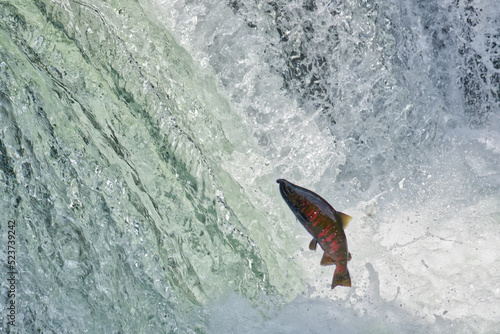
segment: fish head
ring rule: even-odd
[[[313,230],[312,229],[318,219],[325,219],[323,218],[334,219],[335,210],[323,199],[318,195],[311,191],[302,187],[296,185],[284,179],[278,179],[277,182],[279,185],[281,195],[291,210],[308,231],[314,235],[320,233],[324,227],[322,225]]]
[[[301,188],[295,185],[284,179],[278,179],[277,182],[279,185],[280,192],[283,198],[288,205],[294,212],[301,211],[306,204],[304,196],[301,193]]]

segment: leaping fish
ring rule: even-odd
[[[351,255],[348,251],[346,237],[344,231],[352,217],[336,210],[326,201],[322,197],[311,191],[291,183],[284,179],[278,179],[281,195],[299,221],[313,237],[308,249],[315,250],[318,242],[324,252],[320,265],[325,266],[335,264],[336,268],[334,274],[331,288],[333,289],[338,285],[351,287],[351,280],[347,266],[347,262],[351,259]]]

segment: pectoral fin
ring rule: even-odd
[[[309,249],[312,250],[316,250],[317,244],[317,239],[315,238],[313,238],[310,243],[309,245]]]
[[[335,264],[335,261],[329,256],[325,253],[324,253],[320,263],[321,266],[326,266]]]

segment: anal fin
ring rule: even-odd
[[[327,266],[335,264],[335,261],[329,256],[325,253],[324,253],[320,263],[321,266]]]

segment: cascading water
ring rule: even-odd
[[[498,237],[500,229],[500,5],[493,1],[270,1],[60,1],[39,0],[0,2],[0,134],[1,218],[1,332],[189,333],[420,332],[450,333],[499,331],[500,274]],[[319,267],[321,254],[306,250],[310,239],[282,201],[275,179],[282,177],[323,195],[334,207],[354,217],[346,232],[353,259],[349,264],[353,287],[330,290],[333,267]],[[11,221],[15,221],[16,298],[9,297],[8,239]],[[9,302],[15,301],[15,326],[9,325]]]

